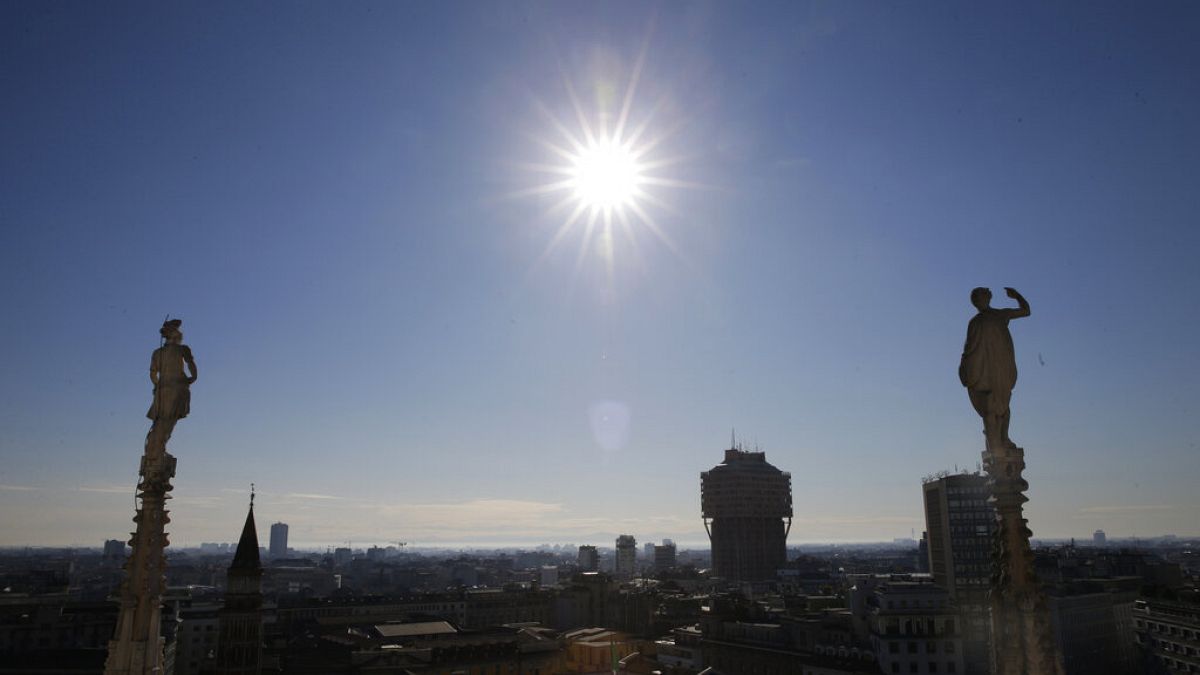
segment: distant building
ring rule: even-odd
[[[1106,536],[1105,532],[1101,529],[1096,529],[1093,535],[1093,545],[1098,548],[1103,548],[1107,546],[1106,540]]]
[[[735,447],[725,451],[725,461],[701,475],[701,499],[702,517],[711,542],[713,567],[717,576],[740,581],[774,580],[777,570],[786,565],[786,538],[791,525],[792,507],[790,475],[767,463],[763,452],[747,452]]]
[[[634,576],[636,568],[636,540],[634,536],[630,535],[619,535],[616,540],[616,549],[614,573],[616,577],[623,579],[629,579]]]
[[[666,570],[676,567],[676,545],[669,539],[664,539],[662,545],[655,545],[654,550],[653,564],[655,570]]]
[[[992,567],[992,536],[995,529],[995,512],[988,502],[990,491],[986,477],[975,472],[942,476],[926,481],[923,486],[929,557],[929,569],[937,583],[946,589],[957,606],[962,619],[964,658],[967,675],[988,673],[990,666],[990,607],[988,596]]]
[[[554,565],[543,565],[540,570],[540,584],[542,588],[548,588],[557,586],[559,577],[558,572],[558,567]]]
[[[599,570],[599,558],[597,548],[593,545],[581,545],[578,550],[578,566],[580,572],[594,572]]]
[[[929,548],[928,533],[924,531],[918,545],[918,549],[916,565],[916,570],[921,573],[929,573]]]
[[[334,562],[336,566],[344,566],[349,564],[353,559],[353,550],[347,547],[339,547],[334,550]]]
[[[117,539],[105,540],[103,551],[103,559],[106,564],[118,563],[124,561],[127,555],[127,547],[126,542]]]
[[[262,571],[252,503],[235,554],[227,573],[227,583],[224,605],[218,613],[217,670],[218,675],[256,675],[260,672],[262,640]]]
[[[284,558],[288,557],[288,538],[289,526],[281,522],[277,522],[272,525],[270,529],[270,537],[269,556],[272,558]]]

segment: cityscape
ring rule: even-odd
[[[56,5],[20,0],[0,7],[0,299],[8,310],[0,339],[0,675],[423,675],[1165,675],[1200,672],[1200,413],[1189,386],[1200,374],[1195,344],[1200,150],[1198,7],[1188,4],[903,6],[878,3],[463,2]]]
[[[163,671],[175,673],[602,673],[991,673],[989,602],[995,522],[987,478],[978,472],[937,472],[912,489],[913,499],[922,501],[927,524],[919,539],[902,538],[880,543],[787,546],[792,497],[791,476],[735,441],[718,464],[700,475],[700,500],[712,543],[692,548],[622,533],[612,542],[494,549],[418,547],[403,541],[384,546],[297,549],[289,545],[289,523],[257,523],[250,498],[239,539],[172,551],[162,598]],[[1190,672],[1200,631],[1200,536],[1112,540],[1100,529],[1087,538],[1035,542],[1035,568],[1046,595],[1055,643],[1068,673]],[[11,548],[0,553],[0,577],[5,585],[0,647],[6,655],[3,672],[105,672],[104,663],[120,610],[111,600],[121,586],[130,549],[123,539],[110,539],[100,548]]]

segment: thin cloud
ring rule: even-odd
[[[1157,512],[1173,510],[1177,507],[1173,505],[1167,505],[1114,505],[1092,506],[1080,509],[1079,513],[1091,515],[1119,515],[1152,512]]]
[[[328,500],[343,501],[348,499],[340,496],[311,493],[287,493],[283,496],[286,498],[307,499],[312,500]]]
[[[0,484],[0,490],[19,491],[27,492],[30,491],[37,491],[42,488],[35,486],[22,485]]]
[[[795,524],[822,525],[858,525],[881,524],[909,524],[920,521],[918,517],[895,516],[889,515],[864,515],[860,516],[833,516],[811,517],[800,517],[792,519]]]
[[[133,494],[135,488],[132,486],[123,487],[113,486],[87,486],[78,488],[78,491],[83,492],[97,493],[118,494]]]

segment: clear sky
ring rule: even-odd
[[[146,370],[164,314],[180,317],[201,373],[170,447],[179,460],[171,529],[175,545],[237,539],[251,481],[259,487],[258,523],[289,522],[293,544],[610,542],[617,533],[700,542],[699,473],[720,461],[731,430],[792,476],[796,519],[789,542],[889,539],[922,532],[921,477],[943,469],[976,467],[982,430],[956,374],[974,286],[1017,287],[1032,303],[1032,317],[1012,323],[1019,368],[1011,435],[1026,448],[1034,536],[1200,534],[1199,233],[1200,7],[1193,2],[911,6],[892,3],[295,3],[113,4],[6,2],[0,8],[0,545],[98,544],[128,532],[151,389]],[[636,72],[627,120],[644,129],[646,212],[604,238],[569,219],[541,166],[564,163],[546,146],[583,133],[571,99],[594,128],[617,121]]]

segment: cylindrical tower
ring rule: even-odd
[[[746,452],[735,446],[725,451],[725,461],[701,475],[701,497],[702,517],[711,542],[712,562],[716,576],[738,581],[754,581],[775,579],[776,571],[786,564],[786,538],[790,529],[792,510],[790,475],[767,463],[763,452]]]

